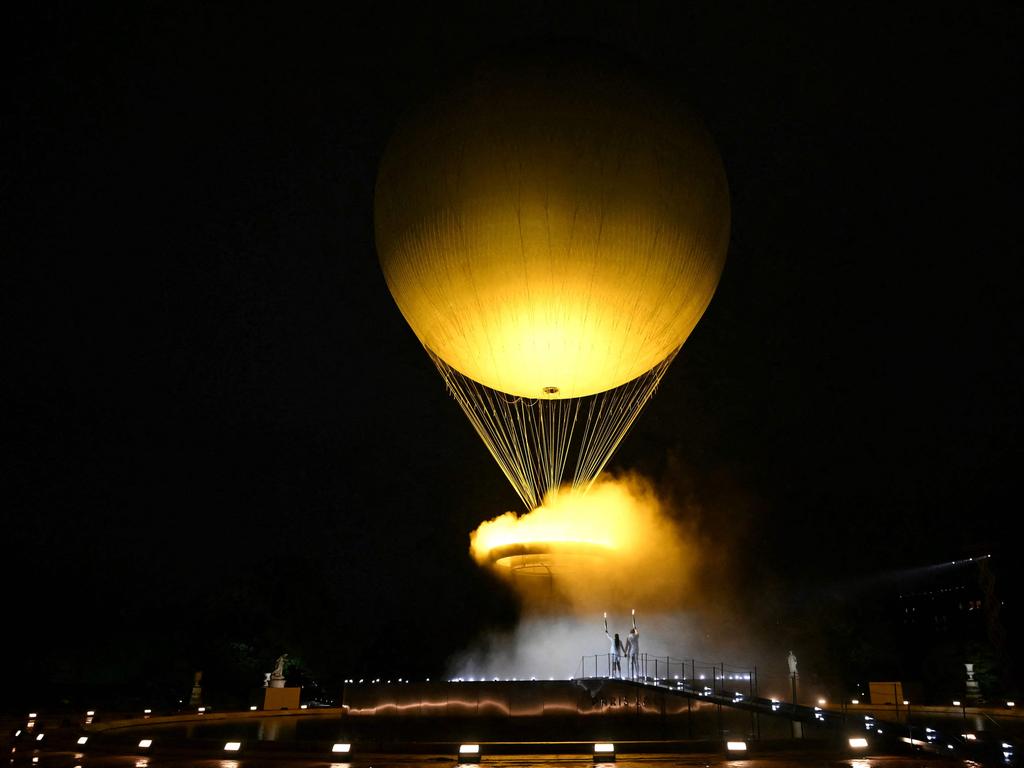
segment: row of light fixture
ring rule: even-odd
[[[332,753],[339,753],[346,754],[350,752],[351,748],[351,743],[334,743],[331,748]],[[229,741],[224,744],[223,751],[230,752],[237,752],[241,750],[242,746],[242,742],[238,741]],[[148,750],[152,748],[154,740],[150,738],[145,738],[138,741],[137,748],[144,750]],[[78,739],[78,744],[83,745],[87,743],[89,737],[83,736]]]

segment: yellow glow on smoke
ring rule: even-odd
[[[470,536],[470,551],[477,562],[512,577],[532,561],[538,566],[533,572],[557,574],[554,590],[567,601],[563,608],[581,612],[604,610],[627,604],[640,610],[677,609],[691,585],[700,549],[672,511],[662,503],[650,482],[635,473],[618,476],[603,475],[586,494],[574,493],[565,486],[558,494],[549,494],[540,507],[520,516],[511,511],[480,525]],[[539,553],[523,558],[493,550],[517,545],[530,545],[523,550]],[[531,600],[529,579],[512,578],[516,589],[525,600]]]

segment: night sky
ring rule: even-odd
[[[377,162],[402,111],[449,73],[502,46],[569,39],[600,43],[644,62],[698,110],[718,144],[731,185],[733,226],[728,258],[717,296],[612,464],[650,476],[737,566],[736,589],[753,601],[755,584],[794,596],[811,577],[849,584],[872,574],[990,551],[1010,561],[1020,549],[1006,529],[1020,513],[1021,345],[1022,9],[1010,4],[648,4],[519,2],[410,9],[398,4],[317,14],[281,4],[275,11],[170,3],[22,8],[5,24],[7,152],[2,177],[5,329],[3,551],[9,653],[19,660],[4,697],[21,701],[29,688],[74,701],[78,689],[187,691],[194,669],[207,669],[222,686],[245,685],[283,649],[298,657],[311,678],[434,674],[483,627],[515,622],[515,602],[469,560],[466,535],[481,521],[520,504],[445,388],[388,294],[374,251],[372,205]]]

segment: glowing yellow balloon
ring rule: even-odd
[[[652,89],[626,76],[583,66],[547,63],[516,70],[488,68],[407,120],[395,134],[382,161],[376,187],[375,228],[380,262],[393,297],[421,343],[461,374],[496,390],[531,398],[570,398],[603,392],[638,377],[671,355],[688,337],[710,301],[724,265],[729,229],[729,198],[725,174],[713,143],[697,121]]]

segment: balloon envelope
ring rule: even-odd
[[[627,75],[592,66],[550,61],[519,68],[486,67],[407,119],[394,135],[382,161],[376,187],[375,226],[380,263],[396,303],[422,343],[451,367],[487,387],[527,398],[572,398],[599,393],[635,379],[671,355],[688,337],[712,298],[724,263],[729,231],[729,202],[726,178],[715,146],[697,121],[656,90]]]

